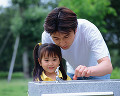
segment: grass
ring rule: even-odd
[[[28,82],[31,81],[33,80],[31,79],[12,79],[9,83],[7,80],[3,79],[1,80],[0,78],[0,96],[28,96],[27,92],[28,90]]]
[[[117,68],[114,68],[111,74],[111,79],[120,79],[120,68],[116,67]]]

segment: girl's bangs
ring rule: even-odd
[[[53,57],[59,54],[57,54],[57,53],[53,48],[47,47],[48,48],[43,48],[45,49],[41,50],[41,57],[40,55],[41,59],[43,57],[47,57],[45,56],[49,57]]]

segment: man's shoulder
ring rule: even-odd
[[[41,37],[42,44],[45,43],[53,43],[53,41],[50,35],[50,34],[45,31],[42,33],[42,39]]]
[[[92,29],[93,30],[94,28],[94,31],[97,27],[91,22],[85,19],[77,19],[78,23],[78,27],[81,28],[81,27],[87,29]]]
[[[48,34],[50,34],[45,31],[41,34]]]
[[[42,37],[46,37],[51,35],[45,31],[42,33]]]
[[[79,24],[86,23],[91,22],[86,19],[77,19],[78,23]]]
[[[94,24],[89,21],[85,19],[77,19],[78,23],[78,25],[80,25],[89,26],[87,25],[91,26],[91,24]]]

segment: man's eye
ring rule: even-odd
[[[54,40],[60,40],[58,38],[54,38]]]
[[[56,59],[53,59],[53,61],[56,61]]]
[[[63,38],[68,38],[70,36],[66,36]]]

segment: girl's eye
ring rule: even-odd
[[[50,60],[45,60],[47,62]]]

